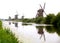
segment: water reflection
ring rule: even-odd
[[[9,25],[11,25],[11,22],[9,22]]]
[[[49,34],[52,33],[56,33],[59,37],[60,35],[60,27],[52,26],[45,26],[47,27],[40,26],[36,26],[36,27],[38,30],[38,34],[42,35],[40,36],[40,40],[43,36],[44,40],[46,40],[44,32],[44,28],[46,32],[47,31]]]
[[[38,30],[38,34],[42,35],[40,36],[40,40],[43,36],[44,37],[44,41],[45,39],[46,41],[45,36],[43,29],[43,26],[36,26],[36,27]]]
[[[13,23],[15,24],[15,27],[18,27],[18,22]]]
[[[11,23],[14,24],[14,22]]]
[[[40,25],[28,25],[28,26],[22,26],[22,23],[19,22],[17,23],[17,22],[11,22],[11,26],[7,22],[4,22],[5,24],[3,25],[9,26],[14,28],[11,28],[12,31],[14,33],[15,32],[15,35],[18,35],[19,37],[17,38],[22,39],[24,43],[41,43],[44,42],[44,43],[58,43],[59,42],[60,43],[60,27],[57,27],[55,26],[54,28],[53,26],[47,26],[45,27],[45,25],[41,25],[41,24]],[[6,25],[6,23],[7,23],[8,25]],[[16,27],[18,27],[18,29]],[[53,34],[51,34],[52,32]],[[35,26],[37,26],[35,27]],[[17,31],[19,31],[17,32]],[[36,32],[38,32],[36,33]],[[43,41],[43,40],[45,40]],[[44,26],[44,27],[43,27]],[[23,27],[24,27],[24,28]],[[37,31],[38,30],[38,31]]]
[[[18,27],[18,22],[12,22],[12,25],[13,23],[15,27]]]
[[[45,28],[47,32],[51,33],[55,33],[56,32],[60,37],[60,27],[52,26],[48,26]]]

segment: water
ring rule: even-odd
[[[60,30],[57,28],[50,26],[52,25],[39,24],[32,23],[32,25],[22,25],[22,22],[12,22],[12,20],[10,24],[9,21],[3,21],[3,26],[7,28],[11,28],[9,29],[13,32],[20,42],[27,43],[60,43]]]

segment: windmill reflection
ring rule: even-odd
[[[14,24],[15,27],[18,27],[18,22],[13,21],[12,24]]]
[[[15,24],[15,27],[18,27],[18,22],[13,23]]]
[[[43,32],[43,27],[41,26],[36,26],[36,27],[38,30],[38,34],[42,35],[40,37],[41,40],[42,36],[44,37],[44,41],[45,39],[46,41],[44,31]]]
[[[9,25],[11,25],[11,22],[9,22]]]

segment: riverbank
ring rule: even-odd
[[[7,29],[2,27],[2,21],[0,21],[0,43],[18,43],[18,40],[15,36],[11,31]]]
[[[56,15],[54,14],[49,14],[45,17],[41,17],[41,16],[33,18],[29,19],[31,18],[25,18],[21,19],[22,22],[27,23],[31,23],[44,24],[51,24],[58,27],[60,26],[60,13],[59,11]]]

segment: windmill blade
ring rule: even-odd
[[[42,10],[42,6],[40,4],[40,6]]]
[[[36,16],[34,17],[37,17],[37,13]]]
[[[18,15],[18,11],[16,9],[16,15]]]
[[[46,3],[44,3],[43,9],[45,9],[45,7]]]
[[[44,10],[45,15],[47,15],[45,12]]]
[[[38,13],[37,12],[36,17],[38,17]]]

